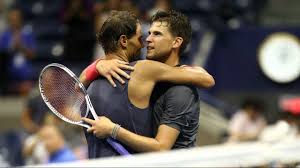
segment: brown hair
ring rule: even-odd
[[[115,52],[118,48],[118,41],[121,35],[126,35],[128,39],[129,38],[136,34],[137,25],[138,21],[137,17],[133,14],[127,11],[113,11],[109,17],[103,24],[100,30],[97,34],[97,39],[98,41],[102,46],[106,54],[109,53]]]
[[[159,11],[151,17],[151,24],[154,22],[167,22],[168,24],[169,30],[173,36],[177,37],[181,37],[183,38],[183,42],[180,49],[180,53],[182,53],[183,52],[190,41],[191,39],[192,30],[191,29],[191,25],[187,17],[183,14],[179,12],[172,10],[168,11]]]

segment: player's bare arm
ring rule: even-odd
[[[131,77],[128,74],[122,70],[129,70],[133,71],[135,67],[130,66],[128,62],[117,60],[119,59],[114,59],[110,60],[100,59],[102,60],[97,60],[92,64],[88,67],[81,73],[79,78],[80,80],[87,89],[91,82],[100,76],[102,76],[106,78],[111,84],[111,85],[115,87],[116,85],[113,79],[117,79],[120,83],[124,84],[126,82],[121,78],[124,77],[128,79]]]
[[[148,152],[159,151],[170,150],[175,142],[179,134],[179,131],[171,127],[164,125],[160,125],[158,129],[158,132],[155,138],[151,138],[139,135],[131,132],[121,127],[119,130],[116,138],[120,141],[129,146],[133,149],[139,152]],[[107,117],[101,116],[97,122],[93,120],[87,118],[83,118],[83,122],[84,121],[90,124],[92,126],[87,131],[92,133],[99,138],[103,138],[111,136],[112,131],[116,124],[114,123],[109,119]]]
[[[143,71],[140,74],[144,76],[145,80],[154,80],[155,82],[160,81],[167,81],[176,83],[181,84],[191,84],[204,88],[209,88],[213,86],[214,86],[215,82],[213,77],[206,71],[203,68],[199,67],[194,68],[189,66],[183,67],[173,67],[156,61],[144,60],[143,61],[139,61],[136,66],[137,71]]]

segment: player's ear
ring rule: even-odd
[[[173,48],[179,48],[181,45],[183,41],[183,38],[181,37],[176,37],[174,41],[173,42]]]
[[[128,40],[126,35],[121,35],[119,39],[120,44],[122,48],[126,48],[128,43]]]

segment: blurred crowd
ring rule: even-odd
[[[190,17],[193,30],[193,38],[188,50],[182,58],[183,63],[193,64],[202,34],[207,29],[211,29],[215,31],[220,31],[227,28],[236,28],[244,25],[249,26],[257,24],[259,13],[267,0],[257,0],[237,1],[217,0],[213,1],[205,0],[194,1],[166,0],[146,1],[132,0],[56,0],[51,1],[41,0],[31,0],[27,1],[17,0],[2,0],[0,3],[0,52],[1,72],[0,95],[27,95],[37,79],[42,67],[51,62],[59,62],[64,64],[70,68],[78,75],[83,68],[96,58],[103,56],[103,51],[96,41],[95,33],[101,26],[103,21],[112,10],[127,10],[136,14],[142,24],[145,37],[149,33],[147,32],[149,17],[158,10],[178,9]],[[141,54],[142,60],[145,54]]]
[[[232,145],[245,142],[255,142],[259,143],[272,145],[281,144],[286,144],[298,142],[300,139],[300,98],[297,96],[293,96],[289,95],[287,96],[283,96],[278,99],[278,111],[274,112],[278,114],[277,120],[273,123],[269,123],[267,122],[265,110],[266,110],[266,104],[263,100],[258,97],[248,97],[243,100],[238,110],[233,113],[229,120],[228,126],[224,133],[220,138],[221,144],[228,145]],[[287,164],[280,161],[274,160],[273,162],[266,165],[261,165],[261,167],[295,167],[300,165],[299,162]],[[296,147],[294,150],[298,150]]]
[[[144,25],[147,26],[147,21],[150,15],[157,10],[168,10],[170,6],[169,0],[159,0],[154,3],[150,3],[149,8],[145,11],[140,10],[138,4],[131,0],[80,0],[48,1],[38,0],[26,1],[17,0],[13,1],[0,1],[0,40],[1,76],[1,94],[8,94],[27,95],[37,79],[42,66],[51,62],[60,62],[68,66],[77,74],[93,60],[103,55],[103,51],[96,41],[95,35],[97,31],[101,26],[103,21],[112,10],[128,10],[136,14]]]
[[[227,144],[244,142],[249,141],[259,141],[268,143],[291,142],[299,140],[300,136],[300,102],[298,97],[290,96],[292,97],[287,97],[283,96],[285,97],[278,100],[278,118],[273,124],[268,124],[265,114],[266,106],[264,101],[259,98],[255,97],[245,98],[242,102],[239,109],[235,112],[234,112],[229,121],[228,128],[225,133],[223,138],[223,142]]]

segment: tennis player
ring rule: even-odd
[[[162,81],[168,81],[176,83],[181,83],[194,84],[200,87],[208,88],[214,85],[214,78],[201,68],[176,67],[179,63],[179,54],[183,52],[191,37],[191,28],[188,19],[180,13],[174,11],[168,12],[159,12],[153,16],[151,26],[147,40],[147,58],[155,61],[147,60],[132,62],[143,46],[141,39],[141,27],[136,17],[128,12],[122,11],[115,13],[105,21],[98,35],[98,38],[104,49],[106,54],[106,59],[116,59],[131,63],[135,70],[130,73],[131,79],[123,85],[118,82],[116,88],[111,87],[108,81],[101,78],[93,82],[88,90],[92,102],[99,116],[99,121],[84,118],[84,120],[93,126],[86,132],[90,158],[116,155],[116,152],[104,141],[98,138],[110,136],[115,139],[126,145],[130,152],[142,152],[164,150],[168,150],[172,148],[180,148],[191,147],[195,145],[196,135],[198,127],[199,117],[199,98],[196,88],[192,86],[182,85],[178,85],[174,86],[169,83],[162,83],[156,86],[151,103],[150,98],[153,89],[156,83]],[[81,76],[81,81],[87,84],[97,76],[96,65],[104,61],[97,61],[86,69]],[[151,105],[154,116],[150,113],[149,105]]]

